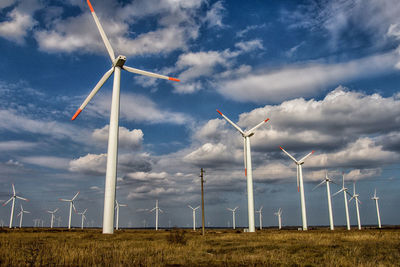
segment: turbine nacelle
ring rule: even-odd
[[[118,67],[122,68],[124,65],[127,59],[126,56],[120,55],[114,60],[113,65],[113,67]]]

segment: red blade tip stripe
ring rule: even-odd
[[[264,122],[266,122],[270,120],[268,117]]]
[[[311,153],[313,154],[315,152],[314,149]]]
[[[222,116],[223,114],[217,109],[216,111]]]
[[[280,146],[278,147],[282,150],[284,149]]]
[[[299,187],[297,187],[298,189],[298,193],[299,191]]]
[[[175,78],[171,77],[169,77],[169,80],[173,81],[180,82],[180,79]]]
[[[71,119],[71,120],[75,120],[77,116],[81,113],[82,110],[79,108]]]
[[[87,0],[87,3],[92,13],[93,11],[94,13],[94,10],[89,0]]]

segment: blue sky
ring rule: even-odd
[[[271,120],[251,138],[256,208],[263,206],[264,226],[278,225],[273,212],[283,208],[283,225],[301,225],[300,200],[297,192],[295,165],[279,150],[280,145],[297,158],[316,150],[303,167],[308,220],[309,225],[329,225],[325,187],[311,190],[328,173],[338,183],[344,171],[349,189],[356,180],[361,202],[361,219],[363,224],[376,224],[375,206],[371,198],[375,187],[378,193],[383,224],[398,224],[400,219],[396,206],[399,202],[400,100],[398,85],[400,81],[400,7],[396,0],[374,1],[216,1],[194,0],[100,1],[92,0],[92,4],[116,53],[127,56],[126,65],[179,78],[181,83],[153,79],[123,72],[121,82],[120,136],[117,199],[129,206],[120,210],[120,226],[142,226],[145,219],[154,226],[154,215],[142,210],[154,207],[157,198],[165,214],[160,215],[160,225],[190,226],[192,212],[186,205],[198,206],[200,202],[199,172],[202,166],[206,171],[206,220],[212,226],[226,226],[232,215],[225,208],[239,206],[236,225],[247,226],[247,201],[241,136],[218,115],[217,108],[245,129],[267,118]],[[0,5],[0,200],[8,200],[13,182],[21,195],[30,199],[23,207],[33,213],[24,216],[24,225],[32,225],[35,218],[42,218],[49,224],[50,215],[44,211],[58,207],[63,226],[67,223],[67,205],[57,198],[71,198],[77,191],[81,192],[76,202],[78,210],[88,209],[87,219],[100,227],[102,217],[105,167],[112,79],[108,81],[75,121],[69,120],[97,82],[110,67],[109,58],[85,1],[3,0]],[[333,199],[335,225],[345,224],[343,198],[338,196]],[[0,219],[7,222],[9,218],[9,206],[0,209]],[[355,205],[350,203],[351,223],[356,224]],[[73,225],[79,225],[80,218],[73,215]],[[333,185],[331,191],[336,192],[339,188]]]

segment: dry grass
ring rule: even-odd
[[[0,266],[164,266],[317,266],[400,266],[400,230],[396,229],[352,231],[336,230],[332,232],[325,230],[313,230],[306,232],[301,232],[293,230],[264,230],[255,234],[244,233],[232,231],[208,231],[205,237],[188,230],[159,231],[149,230],[122,230],[113,235],[103,235],[100,230],[71,231],[26,229],[22,230],[16,229],[2,229],[0,233]]]

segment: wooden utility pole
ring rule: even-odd
[[[201,168],[201,173],[200,178],[201,176],[201,201],[202,217],[202,234],[204,237],[205,233],[205,221],[204,204],[204,190],[203,183],[205,182],[203,178],[203,174],[206,172],[202,169],[204,168]]]

